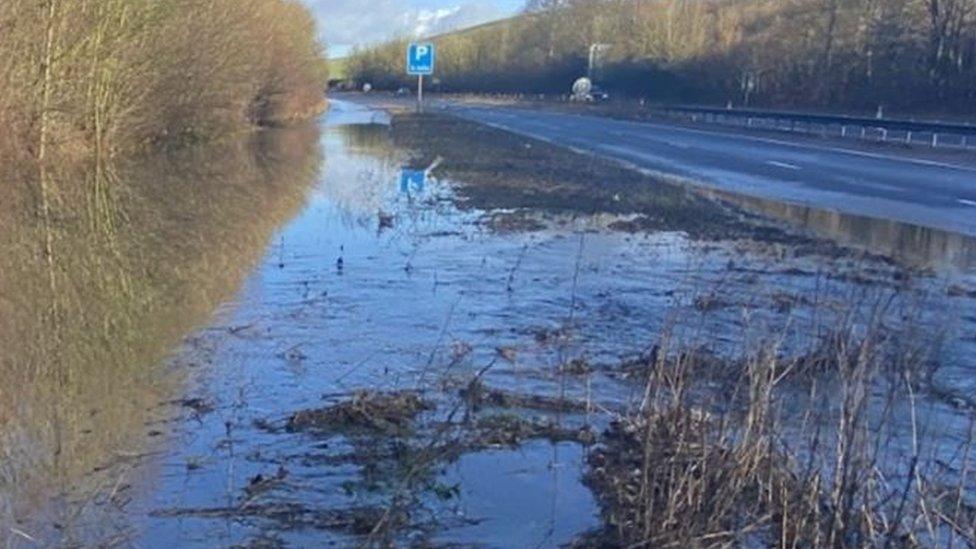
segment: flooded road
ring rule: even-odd
[[[161,280],[149,289],[113,286],[81,303],[108,303],[108,295],[133,295],[130,314],[90,310],[79,327],[136,317],[130,329],[80,345],[77,398],[54,406],[92,419],[66,421],[50,410],[25,412],[15,395],[0,390],[0,408],[26,426],[3,447],[30,456],[50,455],[64,445],[64,424],[77,440],[51,465],[65,485],[89,480],[98,487],[63,494],[48,505],[13,496],[24,467],[0,476],[13,547],[37,540],[160,547],[296,546],[373,543],[514,547],[558,547],[602,528],[601,503],[585,481],[588,454],[598,432],[646,399],[642,375],[626,367],[672,338],[730,364],[761,341],[774,340],[783,356],[804,356],[847,320],[857,333],[882,302],[883,321],[892,334],[912,333],[931,370],[916,414],[886,413],[892,435],[885,454],[894,463],[905,451],[913,424],[922,423],[927,452],[953,469],[969,436],[976,397],[976,298],[972,241],[961,236],[779,208],[776,204],[739,204],[785,224],[884,255],[877,242],[888,241],[904,255],[890,260],[814,244],[807,238],[744,239],[693,238],[686,229],[642,230],[642,216],[593,206],[527,207],[508,201],[493,208],[485,193],[453,175],[464,159],[443,150],[436,162],[398,141],[387,114],[337,101],[319,131],[290,137],[267,153],[245,155],[254,172],[246,176],[211,165],[204,174],[187,172],[175,188],[189,193],[201,177],[236,182],[232,189],[266,189],[251,198],[192,196],[184,225],[172,224],[132,243],[132,249],[168,248],[172,254],[127,267],[129,273],[155,273]],[[734,399],[722,393],[731,371],[711,371],[698,391],[713,412],[734,408]],[[807,386],[786,387],[785,417],[803,417]],[[489,176],[524,185],[517,172],[502,168]],[[42,364],[67,360],[47,350],[30,359]],[[699,203],[662,192],[670,204]],[[88,281],[103,280],[102,271],[86,271]],[[4,351],[5,364],[27,356]],[[9,292],[1,305],[17,308]],[[142,318],[145,302],[159,303]],[[10,331],[9,344],[26,333]]]

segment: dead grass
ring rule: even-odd
[[[673,342],[647,358],[644,397],[638,409],[615,420],[590,455],[588,481],[600,499],[608,527],[602,536],[584,538],[580,543],[659,547],[688,546],[864,547],[923,546],[976,543],[976,520],[971,501],[972,432],[953,457],[925,454],[925,440],[917,433],[916,401],[926,365],[922,354],[895,355],[907,347],[882,335],[881,323],[871,323],[862,337],[832,335],[812,354],[784,360],[773,345],[763,347],[738,362],[739,379],[723,388],[721,406],[712,405],[695,395],[703,375],[694,353],[675,352]],[[796,387],[791,380],[803,372],[809,394],[801,426],[790,423],[785,415]],[[892,409],[908,401],[913,432],[891,433]],[[893,440],[908,441],[911,451],[899,458],[889,451]],[[956,473],[948,481],[943,469],[947,467]],[[837,333],[856,331],[851,324]]]

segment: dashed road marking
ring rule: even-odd
[[[976,207],[976,201],[965,199],[958,199],[958,202],[969,206]]]
[[[803,169],[799,166],[797,166],[792,164],[769,160],[771,161],[766,161],[766,164],[778,167],[796,171]]]

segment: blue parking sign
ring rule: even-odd
[[[413,75],[430,75],[434,73],[435,57],[435,45],[432,43],[411,43],[408,48],[407,55],[407,73]]]

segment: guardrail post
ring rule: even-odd
[[[881,128],[882,134],[881,140],[882,142],[886,142],[888,138],[888,132],[887,128]]]
[[[909,129],[906,134],[906,144],[911,144],[912,142],[913,132]]]
[[[866,126],[861,126],[860,139],[864,140],[865,138],[866,140],[866,133],[867,129]]]
[[[842,124],[841,129],[841,136],[842,138],[846,138],[847,136],[847,126]]]
[[[932,147],[935,148],[938,146],[939,136],[938,132],[933,132],[932,141]]]

